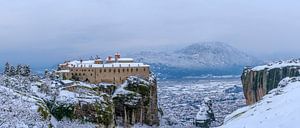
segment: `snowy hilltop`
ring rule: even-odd
[[[209,74],[218,75],[239,74],[244,66],[247,65],[251,66],[259,63],[260,61],[253,57],[248,55],[229,45],[225,43],[219,42],[205,42],[203,43],[199,43],[193,44],[181,49],[173,51],[166,52],[146,51],[141,52],[134,57],[139,61],[150,64],[155,72],[160,73],[166,76],[178,77],[187,76],[196,76],[205,75]],[[178,74],[179,73],[182,75],[178,76]]]
[[[264,96],[262,100],[254,104],[240,109],[236,111],[230,115],[225,119],[225,124],[219,128],[297,128],[300,126],[296,123],[300,121],[299,114],[300,105],[298,101],[300,97],[300,77],[288,77],[280,81],[277,88],[271,90],[268,94]]]

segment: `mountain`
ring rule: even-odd
[[[300,121],[299,115],[300,115],[299,108],[300,110],[300,105],[299,101],[300,95],[300,77],[287,77],[281,81],[278,85],[278,87],[269,92],[267,95],[265,95],[261,101],[249,106],[240,109],[236,111],[230,115],[226,117],[224,125],[219,128],[298,128],[299,126],[298,122]]]
[[[170,78],[174,78],[190,76],[201,76],[209,74],[214,75],[237,75],[241,73],[244,66],[253,65],[260,63],[260,61],[253,57],[248,55],[229,45],[225,43],[219,42],[206,42],[202,43],[196,43],[183,48],[178,50],[170,51],[163,51],[159,52],[155,51],[144,51],[134,55],[136,60],[145,63],[150,64],[153,69],[156,73],[160,74],[164,77]]]

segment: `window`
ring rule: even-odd
[[[85,76],[85,73],[83,73],[83,76]]]
[[[79,73],[79,76],[81,76],[81,73]]]
[[[125,69],[123,67],[123,72],[125,72]]]
[[[144,71],[146,71],[146,68],[144,68]]]
[[[136,72],[138,72],[138,68],[136,68]]]
[[[133,68],[131,68],[131,72],[133,72]]]
[[[106,72],[106,69],[104,69],[104,72]]]
[[[111,69],[109,69],[109,72],[111,72]]]
[[[129,69],[127,67],[127,72],[129,72]]]
[[[118,69],[118,73],[120,73],[120,69]]]
[[[114,69],[114,74],[116,71],[116,69]]]
[[[100,69],[100,74],[102,71],[102,69]]]
[[[94,76],[92,74],[89,75]]]

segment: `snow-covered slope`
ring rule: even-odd
[[[264,96],[262,100],[253,105],[242,108],[236,111],[230,115],[225,119],[225,124],[220,128],[299,128],[300,116],[300,105],[299,101],[300,97],[300,77],[295,77],[291,78],[286,78],[282,80],[279,84],[278,88],[274,89],[268,94]]]
[[[151,65],[154,71],[156,71],[159,73],[169,73],[187,75],[191,74],[191,75],[195,74],[187,70],[195,71],[196,70],[201,70],[201,72],[194,75],[203,75],[210,74],[217,75],[240,74],[241,70],[244,66],[249,66],[254,65],[259,63],[259,61],[253,57],[250,56],[227,44],[220,42],[206,42],[200,43],[193,44],[181,49],[174,51],[165,51],[161,52],[153,51],[144,51],[134,55],[137,61],[143,62]],[[187,72],[181,72],[181,70],[186,70]]]

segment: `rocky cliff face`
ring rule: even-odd
[[[249,68],[249,67],[245,68],[241,77],[242,82],[247,105],[248,104],[252,104],[258,101],[271,90],[277,87],[279,82],[283,79],[287,77],[299,76],[300,75],[299,71],[300,67],[300,61],[299,59],[295,59],[293,60],[285,61],[281,61],[268,64],[269,65],[258,66],[253,68]]]
[[[113,100],[115,107],[115,114],[118,119],[117,122],[119,126],[129,127],[133,125],[138,123],[141,124],[146,124],[150,126],[159,125],[158,113],[157,102],[157,86],[156,79],[152,79],[152,77],[148,80],[147,81],[136,77],[129,77],[126,82],[117,89],[113,95]]]

